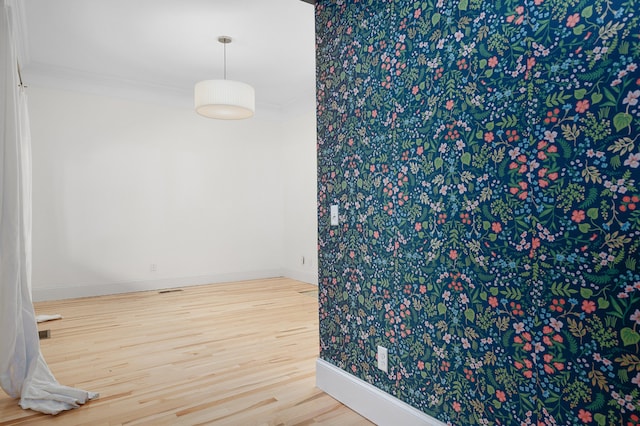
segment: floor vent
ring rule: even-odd
[[[181,289],[168,289],[164,290],[160,290],[158,293],[160,294],[176,292],[180,292],[184,290]]]

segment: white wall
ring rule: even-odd
[[[318,284],[317,253],[317,151],[315,91],[310,93],[286,109],[285,114],[286,119],[283,136],[284,218],[284,251],[283,255],[285,275],[305,282]]]
[[[306,281],[317,282],[315,209],[315,111],[305,111],[299,120],[283,120],[279,115],[258,112],[253,119],[242,121],[221,121],[202,118],[191,110],[74,92],[30,87],[29,91],[33,150],[33,288],[35,300],[41,300],[278,276],[288,271]],[[301,255],[312,258],[312,265],[296,265]]]

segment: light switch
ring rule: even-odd
[[[339,224],[339,206],[337,205],[331,205],[330,210],[330,222],[332,226],[338,226]]]

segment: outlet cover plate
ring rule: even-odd
[[[377,353],[378,355],[377,360],[378,368],[383,371],[388,373],[388,351],[385,347],[378,345],[377,348]]]
[[[331,226],[338,226],[339,224],[339,206],[337,205],[331,205],[330,208],[330,220]]]

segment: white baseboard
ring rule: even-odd
[[[413,426],[446,426],[444,423],[416,409],[370,384],[321,359],[316,360],[316,383],[317,387],[379,426],[394,425]]]
[[[311,272],[307,271],[303,271],[291,269],[286,269],[286,267],[283,271],[283,276],[307,283],[309,284],[318,285],[318,280],[317,271]]]
[[[159,290],[200,285],[272,278],[283,276],[283,270],[278,269],[274,270],[263,270],[202,276],[170,278],[151,280],[109,283],[90,285],[45,287],[31,289],[34,302],[68,299],[134,292]]]

